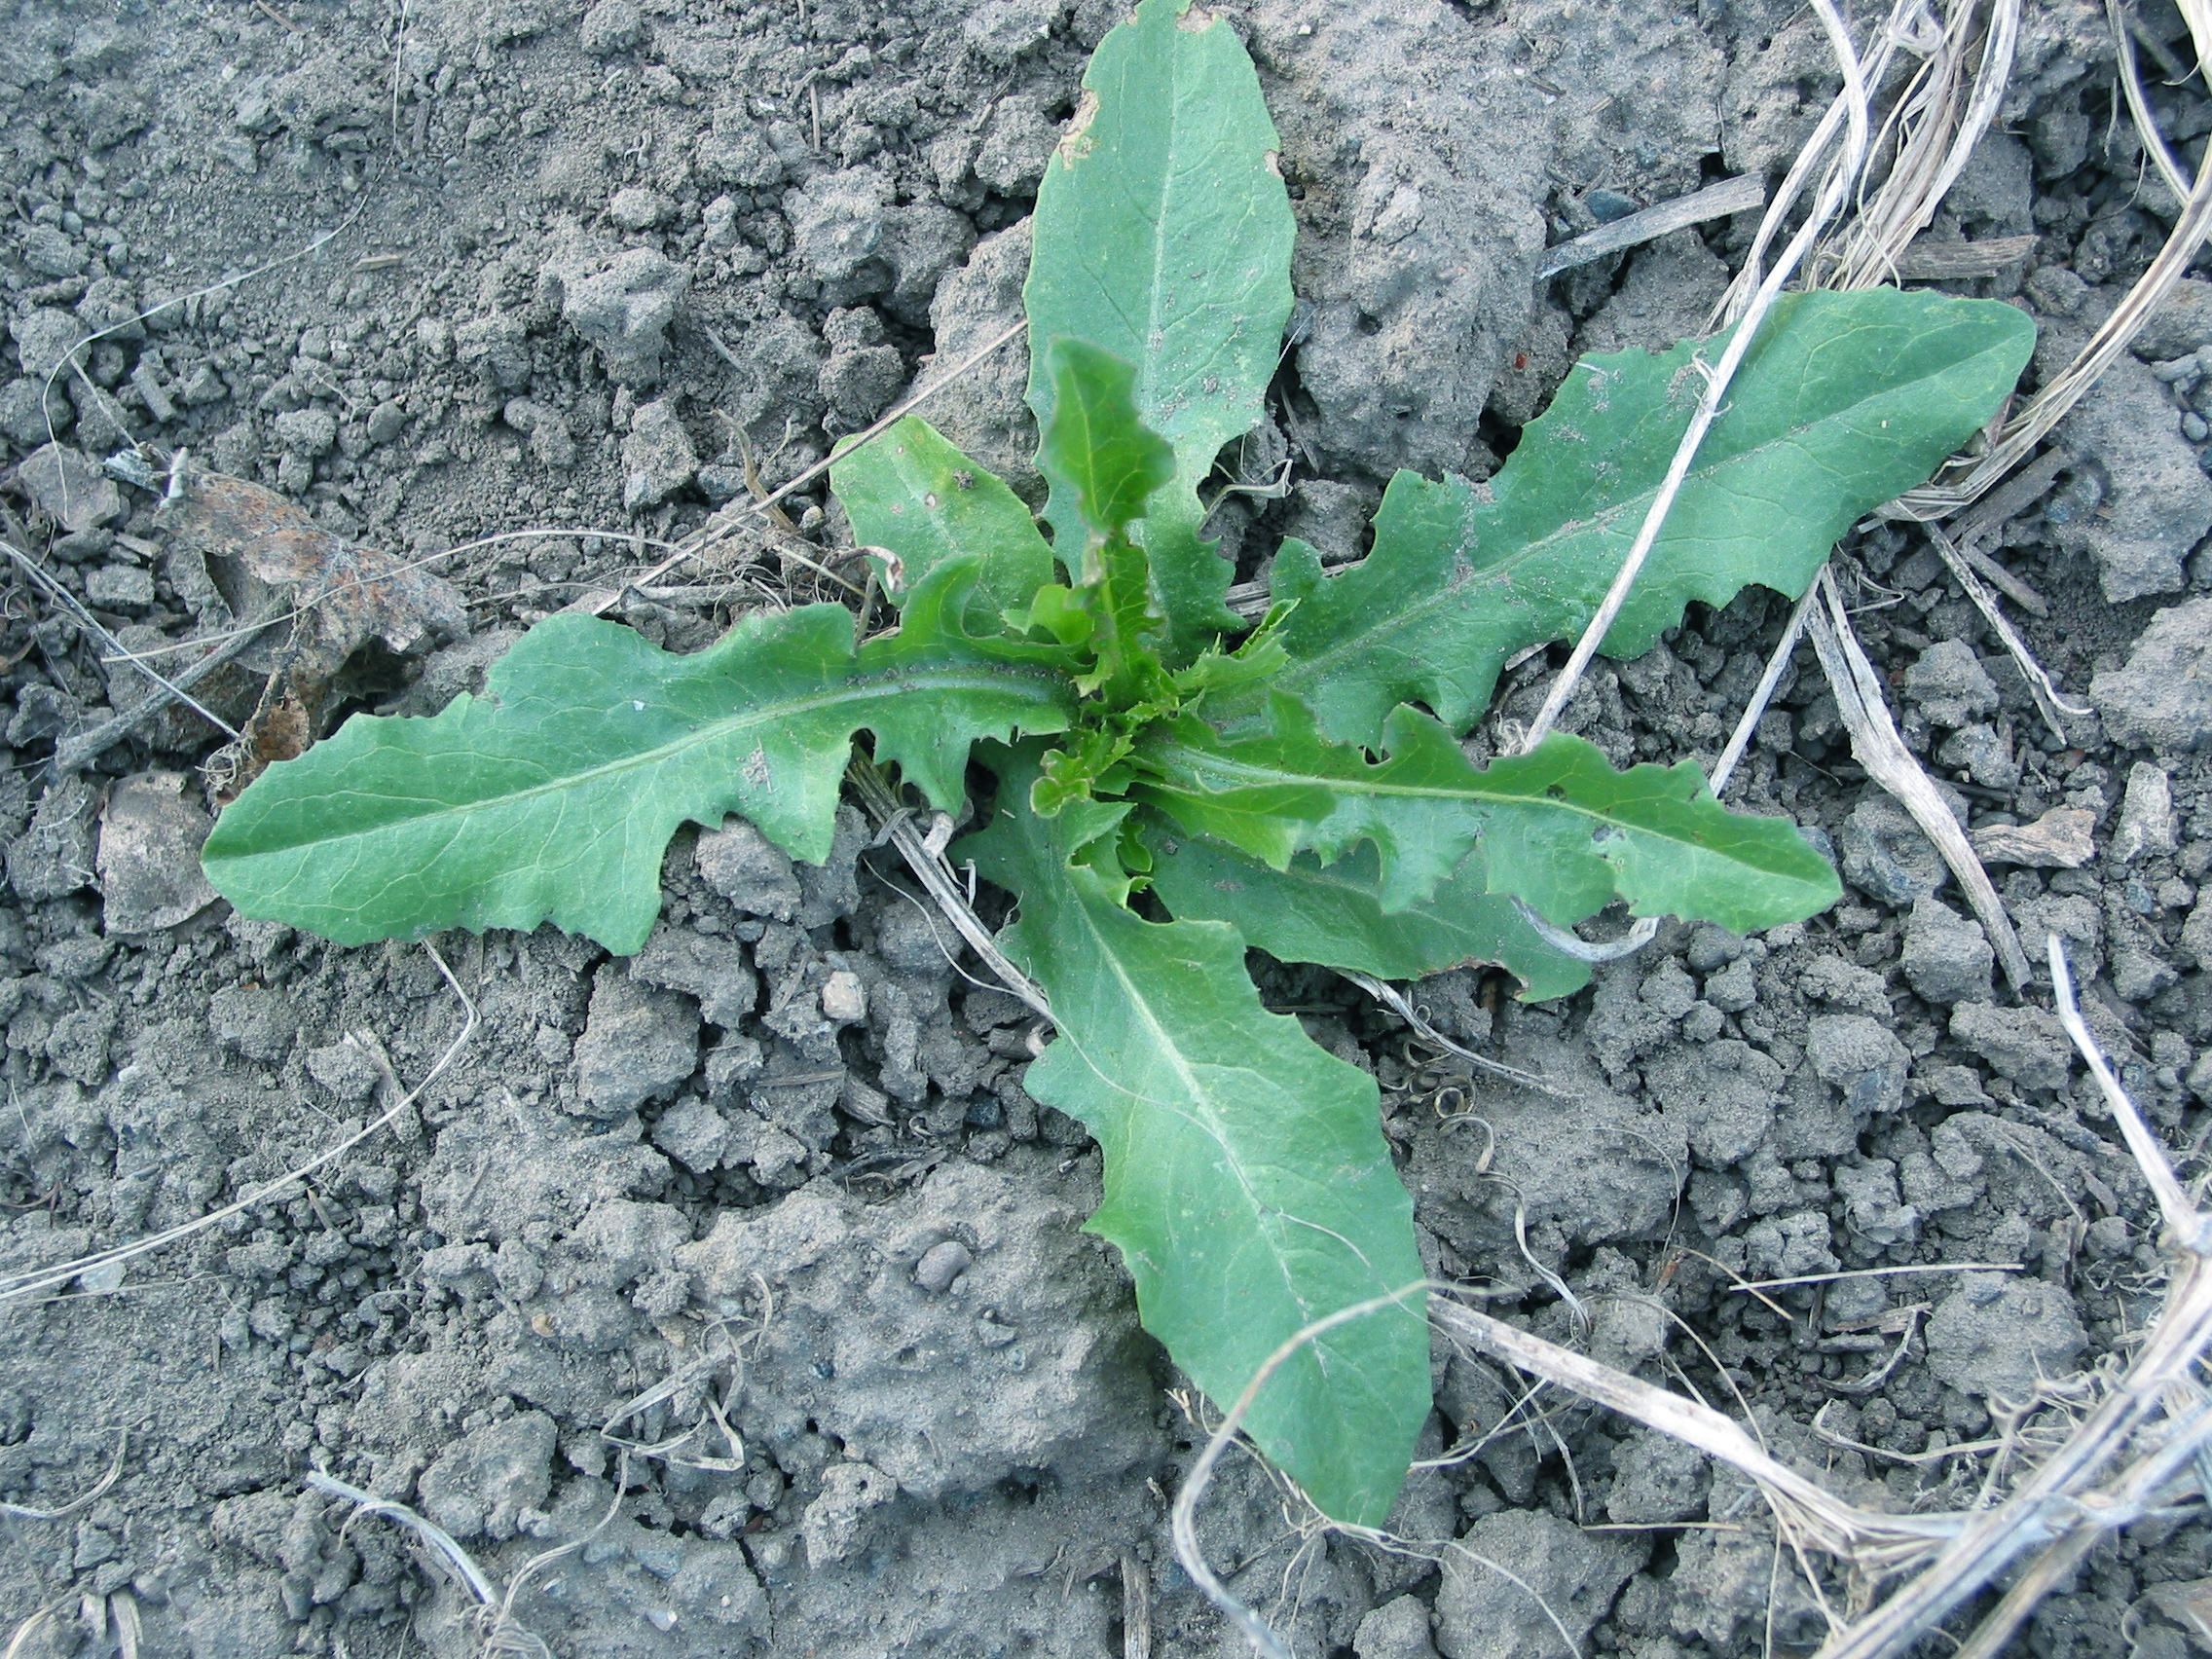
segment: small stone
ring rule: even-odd
[[[1436,1651],[1431,1640],[1429,1609],[1413,1595],[1402,1595],[1364,1615],[1353,1637],[1352,1649],[1356,1659],[1435,1659]]]
[[[703,1017],[710,1023],[732,1031],[756,1009],[758,981],[735,941],[663,924],[657,924],[645,948],[632,960],[628,972],[639,982],[662,989],[685,992],[698,1000]]]
[[[1678,964],[1669,959],[1644,977],[1640,986],[1640,999],[1670,1020],[1681,1019],[1698,1000],[1698,987]]]
[[[1985,864],[2010,864],[2033,867],[2078,868],[2094,856],[2094,814],[2067,806],[2049,810],[2030,826],[1984,825],[1970,831],[1969,841]]]
[[[1636,1432],[1613,1453],[1614,1483],[1605,1506],[1612,1522],[1628,1525],[1652,1525],[1692,1518],[1702,1513],[1711,1481],[1711,1467],[1702,1453],[1670,1435],[1646,1427]]]
[[[1972,781],[1990,789],[2010,790],[2019,784],[2023,770],[2009,741],[1988,723],[1977,723],[1955,730],[1936,750],[1936,762],[1947,768],[1965,771]]]
[[[1464,1535],[1465,1548],[1444,1554],[1442,1586],[1436,1600],[1437,1645],[1453,1659],[1554,1659],[1562,1647],[1561,1620],[1569,1644],[1580,1653],[1584,1637],[1611,1605],[1621,1586],[1644,1561],[1645,1542],[1583,1530],[1543,1510],[1505,1509],[1484,1517]],[[1507,1581],[1487,1566],[1488,1562],[1510,1563],[1519,1582]]]
[[[686,1095],[664,1113],[652,1130],[652,1142],[694,1172],[705,1174],[720,1166],[731,1140],[729,1125],[710,1102],[696,1095]]]
[[[135,610],[151,607],[155,600],[155,583],[152,571],[134,566],[114,565],[98,567],[87,573],[85,595],[89,605],[110,610]]]
[[[400,436],[404,428],[405,415],[401,404],[395,398],[379,404],[372,410],[365,426],[366,437],[373,446],[388,444]]]
[[[853,1024],[865,1019],[866,1014],[866,1002],[865,986],[859,976],[849,971],[840,970],[830,975],[820,993],[820,1006],[825,1018],[836,1024]]]
[[[335,448],[338,434],[337,417],[326,410],[308,408],[279,414],[274,421],[274,431],[279,445],[289,453],[310,458],[325,455]]]
[[[643,186],[631,186],[618,191],[609,202],[607,211],[608,219],[621,229],[635,233],[645,231],[666,222],[675,213],[675,203],[657,191]]]
[[[2025,1404],[2039,1381],[2060,1381],[2071,1375],[2087,1340],[2069,1294],[2048,1281],[1970,1272],[1939,1306],[1927,1323],[1928,1368],[1938,1380],[1970,1395]]]
[[[1757,999],[1754,966],[1748,958],[1740,958],[1706,978],[1704,988],[1704,1001],[1723,1014],[1740,1014],[1751,1008]]]
[[[896,1483],[881,1470],[862,1461],[834,1462],[822,1473],[822,1492],[803,1511],[800,1530],[810,1567],[818,1569],[848,1559],[859,1548],[870,1512],[891,1501],[897,1491]]]
[[[1822,1015],[1809,1021],[1806,1050],[1817,1076],[1840,1088],[1855,1113],[1894,1112],[1902,1104],[1903,1088],[1911,1054],[1885,1024],[1865,1015]]]
[[[212,363],[203,361],[193,367],[183,378],[176,388],[178,397],[189,407],[202,407],[221,401],[229,395],[229,387]]]
[[[619,384],[645,385],[659,380],[668,325],[688,289],[689,272],[649,247],[633,247],[621,252],[595,274],[575,276],[551,268],[542,274],[561,294],[562,314],[578,336],[601,351],[608,377]]]
[[[1884,903],[1902,908],[1938,890],[1949,878],[1948,866],[1906,811],[1886,794],[1873,794],[1861,801],[1847,818],[1841,833],[1841,861],[1845,877],[1868,896]]]
[[[927,1250],[917,1262],[914,1272],[915,1284],[931,1294],[942,1294],[973,1263],[973,1256],[966,1246],[956,1240],[943,1240]]]
[[[426,1515],[460,1541],[484,1536],[501,1540],[515,1536],[522,1512],[542,1505],[550,1489],[549,1463],[557,1436],[552,1418],[533,1410],[484,1427],[451,1445],[422,1476],[419,1489]]]
[[[2000,1075],[2027,1088],[2061,1088],[2067,1083],[2072,1050],[2063,1029],[2054,1015],[2034,1007],[2002,1009],[1988,1003],[1967,1003],[1955,1008],[1948,1029],[1953,1040],[1990,1064]]]
[[[1931,897],[1916,901],[1907,926],[1901,956],[1901,969],[1916,994],[1929,1003],[1945,1006],[1963,1002],[1990,1000],[1994,952],[1978,923],[1961,916]]]
[[[1999,703],[1998,690],[1969,645],[1958,640],[1945,640],[1927,649],[1905,674],[1903,687],[1906,698],[1918,704],[1931,722],[1943,727],[1963,727],[1995,711]]]
[[[678,996],[649,990],[612,966],[602,970],[596,981],[585,1031],[574,1050],[580,1094],[604,1116],[614,1116],[673,1088],[690,1076],[698,1061],[699,1016],[691,1003]]]
[[[80,345],[86,332],[80,321],[69,313],[49,308],[34,308],[13,319],[9,324],[9,334],[16,342],[23,375],[43,385],[73,357],[81,364],[85,356]]]
[[[638,408],[633,419],[631,432],[622,445],[625,506],[632,512],[658,505],[689,484],[697,472],[698,459],[671,398],[662,398]]]
[[[347,1101],[363,1099],[373,1092],[383,1075],[369,1054],[354,1043],[341,1042],[309,1050],[305,1056],[305,1064],[312,1079],[338,1098]]]
[[[205,908],[217,897],[202,872],[199,851],[211,827],[182,773],[144,772],[121,781],[110,791],[101,821],[96,863],[102,890],[104,930],[113,935],[146,934],[180,924]]]
[[[35,505],[51,519],[74,534],[122,517],[124,505],[118,487],[102,470],[79,450],[48,442],[23,461],[18,469],[17,479]]]
[[[639,43],[644,33],[644,18],[640,7],[632,0],[601,0],[585,14],[579,26],[578,41],[583,50],[594,56],[608,56],[627,51]]]
[[[825,175],[785,197],[785,211],[792,224],[795,255],[805,270],[819,279],[835,283],[851,276],[862,263],[875,254],[883,239],[889,199],[884,179],[874,171],[865,167]]]
[[[2131,767],[2123,800],[2110,844],[2111,857],[2124,865],[2145,856],[2173,853],[2178,847],[2178,825],[2168,775],[2161,767],[2139,761]]]
[[[89,261],[88,253],[55,226],[34,223],[21,234],[18,246],[21,258],[33,271],[53,278],[65,278],[83,272]]]
[[[2158,611],[2142,634],[2125,667],[2094,676],[2090,694],[2114,742],[2123,746],[2186,754],[2212,742],[2212,597]]]

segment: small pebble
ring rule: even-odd
[[[965,1246],[956,1240],[943,1240],[925,1252],[916,1264],[913,1280],[924,1290],[934,1294],[942,1293],[973,1264],[973,1256]]]
[[[2212,435],[2212,427],[2202,416],[2193,411],[2185,411],[2180,418],[2181,428],[2186,438],[2193,442],[2201,442]]]
[[[836,1023],[856,1023],[866,1016],[866,988],[859,977],[850,971],[840,970],[830,975],[820,993],[820,1005],[825,1018]]]

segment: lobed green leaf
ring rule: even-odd
[[[1024,503],[996,476],[978,465],[926,422],[911,415],[895,424],[874,442],[848,450],[830,464],[830,482],[849,518],[858,543],[882,548],[899,559],[900,569],[886,583],[899,604],[942,564],[973,555],[980,567],[969,606],[968,626],[977,633],[1000,632],[1004,611],[1028,605],[1039,588],[1054,579],[1052,553]]]
[[[1024,293],[1033,345],[1065,335],[1088,340],[1136,366],[1135,403],[1145,423],[1173,447],[1174,476],[1155,499],[1140,533],[1167,613],[1171,661],[1188,662],[1215,634],[1240,627],[1225,603],[1231,569],[1198,535],[1204,514],[1197,492],[1222,447],[1256,424],[1293,300],[1288,276],[1294,223],[1273,155],[1279,145],[1250,59],[1225,20],[1189,13],[1189,0],[1142,0],[1133,19],[1106,35],[1086,72],[1084,104],[1039,186],[1031,268]],[[1035,355],[1027,397],[1043,432],[1051,427],[1059,395],[1042,355]],[[1083,538],[1076,508],[1056,486],[1045,512],[1062,547]]]
[[[1688,341],[1658,356],[1631,350],[1583,360],[1494,478],[1483,485],[1397,474],[1376,520],[1373,551],[1344,574],[1326,578],[1311,548],[1286,541],[1273,566],[1274,597],[1297,602],[1280,632],[1294,661],[1275,685],[1308,701],[1330,737],[1373,744],[1397,704],[1421,701],[1455,731],[1465,730],[1486,709],[1502,663],[1524,646],[1577,636],[1608,588],[1685,430],[1699,388],[1695,361],[1709,346]],[[1728,408],[1711,431],[1604,649],[1621,658],[1642,654],[1693,599],[1722,606],[1751,582],[1794,596],[1803,590],[1838,536],[1865,512],[1925,480],[1936,465],[1983,425],[2012,387],[2034,345],[2034,323],[2010,305],[1871,288],[1784,296],[1730,387]]]
[[[1154,728],[1135,753],[1145,777],[1137,793],[1194,832],[1215,835],[1281,869],[1292,852],[1311,851],[1324,866],[1363,840],[1379,850],[1378,902],[1389,913],[1425,900],[1472,855],[1487,873],[1481,890],[1519,895],[1557,926],[1569,926],[1622,897],[1641,911],[1713,920],[1738,931],[1774,926],[1825,909],[1841,893],[1834,871],[1787,820],[1731,814],[1714,799],[1695,764],[1641,765],[1617,773],[1589,742],[1557,733],[1529,755],[1475,767],[1443,725],[1406,705],[1393,710],[1383,726],[1384,760],[1320,738],[1309,711],[1292,697],[1276,695],[1268,726],[1220,735],[1194,718]],[[1267,803],[1318,796],[1326,811],[1297,814],[1277,806],[1279,824],[1263,823]]]
[[[940,809],[958,807],[969,748],[978,737],[1065,730],[1076,701],[1064,679],[968,639],[954,625],[977,568],[964,559],[940,565],[910,598],[899,633],[854,648],[852,613],[830,604],[744,620],[719,644],[691,656],[672,656],[617,624],[566,614],[537,625],[491,671],[483,698],[461,697],[434,719],[354,719],[300,758],[272,767],[222,814],[203,852],[209,880],[244,916],[277,919],[347,944],[453,927],[532,929],[547,919],[622,953],[641,948],[659,910],[661,855],[678,825],[743,813],[791,856],[817,863],[828,857],[838,793],[854,732],[872,731],[878,758],[893,761]]]
[[[1371,1078],[1312,1044],[1294,1018],[1266,1013],[1244,970],[1244,940],[1221,923],[1146,922],[1123,904],[1125,884],[1087,863],[1111,847],[1129,806],[1083,801],[1048,821],[1013,807],[1027,796],[1036,759],[1025,754],[996,756],[1001,805],[989,828],[955,850],[1022,898],[1020,919],[1000,938],[1009,954],[1047,989],[1059,1036],[1025,1074],[1029,1093],[1083,1120],[1104,1150],[1106,1201],[1089,1226],[1119,1247],[1135,1282],[1143,1323],[1219,1406],[1234,1401],[1276,1346],[1322,1315],[1421,1279],[1408,1201],[1379,1129],[1379,1095]],[[1262,1389],[1245,1426],[1264,1452],[1334,1518],[1375,1526],[1388,1513],[1430,1401],[1427,1332],[1418,1292],[1403,1304],[1346,1323],[1296,1352]]]
[[[1302,853],[1280,870],[1225,845],[1177,833],[1171,826],[1156,823],[1148,828],[1153,891],[1177,918],[1227,922],[1237,927],[1247,942],[1284,961],[1310,962],[1387,979],[1411,979],[1469,964],[1498,964],[1522,980],[1524,998],[1539,1001],[1569,995],[1590,981],[1589,966],[1549,946],[1522,916],[1509,895],[1485,890],[1481,871],[1446,880],[1425,899],[1398,911],[1383,910],[1379,855],[1373,843],[1363,843],[1331,865]]]

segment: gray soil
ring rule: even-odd
[[[517,1616],[559,1655],[1122,1655],[1141,1605],[1157,1655],[1242,1651],[1171,1560],[1164,1510],[1193,1456],[1195,1405],[1139,1327],[1119,1260],[1082,1231],[1100,1174],[1081,1126],[1028,1099],[1024,1010],[949,968],[903,875],[853,818],[827,868],[793,868],[742,825],[677,839],[654,942],[630,962],[549,932],[443,941],[480,1023],[418,1103],[334,1166],[166,1252],[0,1313],[1,1634],[52,1607],[22,1654],[140,1653],[215,1659],[474,1652],[467,1599],[418,1565],[400,1534],[305,1485],[317,1470],[430,1516],[502,1584],[544,1549],[589,1535],[520,1594]],[[798,0],[784,8],[525,0],[79,6],[22,0],[0,41],[0,166],[12,195],[0,429],[28,545],[108,628],[138,648],[228,627],[225,600],[135,486],[55,488],[47,426],[96,461],[137,440],[278,488],[336,534],[399,556],[544,526],[676,539],[760,472],[776,484],[1016,315],[1030,201],[1088,50],[1119,15],[1106,0]],[[1774,1449],[1859,1502],[1947,1508],[1972,1500],[1990,1438],[2037,1386],[2122,1354],[2158,1307],[2154,1213],[2039,989],[2015,1002],[1932,850],[1855,764],[1817,666],[1799,655],[1735,793],[1827,836],[1850,885],[1834,911],[1753,939],[1677,925],[1564,1004],[1505,1008],[1471,971],[1420,989],[1442,1029],[1561,1082],[1571,1104],[1465,1077],[1333,976],[1257,964],[1268,998],[1378,1077],[1431,1264],[1530,1327],[1756,1417]],[[1545,246],[1723,174],[1785,168],[1833,87],[1818,27],[1783,1],[1284,0],[1230,14],[1262,66],[1300,219],[1302,323],[1262,431],[1227,461],[1256,482],[1296,458],[1288,499],[1234,498],[1215,523],[1248,581],[1286,531],[1348,559],[1391,468],[1488,474],[1578,355],[1697,333],[1753,226],[1725,220],[1536,285]],[[19,1272],[191,1219],[283,1172],[387,1110],[454,1041],[461,1007],[421,948],[345,948],[232,916],[192,879],[213,728],[170,717],[57,781],[53,753],[143,691],[23,577],[6,606],[0,1269]],[[2211,287],[2192,284],[2057,434],[2047,479],[1986,544],[2049,603],[2022,631],[2089,715],[2049,735],[1999,645],[1919,535],[1879,529],[1848,550],[1860,625],[1904,725],[1984,844],[2065,809],[1995,871],[2033,957],[2061,933],[2129,1088],[2178,1149],[2212,1124],[2212,602]],[[1301,1530],[1257,1464],[1232,1459],[1202,1515],[1208,1555],[1306,1655],[1469,1659],[1557,1653],[1551,1625],[1475,1554],[1514,1567],[1592,1651],[1662,1659],[1814,1644],[1823,1628],[1748,1488],[1672,1444],[1566,1400],[1501,1433],[1513,1381],[1441,1349],[1424,1454],[1480,1447],[1410,1481],[1394,1529],[1468,1548],[1433,1562]],[[2175,212],[2117,117],[2101,7],[2031,7],[2016,91],[1932,239],[2037,238],[1998,276],[1951,285],[2029,308],[2058,364],[2142,271]],[[462,600],[413,648],[357,659],[333,710],[434,711],[535,619],[652,562],[650,546],[568,535],[461,551],[438,566]],[[1566,720],[1620,760],[1714,756],[1778,635],[1785,607],[1758,590],[1588,678]],[[2024,1637],[2036,1655],[2183,1654],[2212,1531],[2158,1522],[2096,1552]],[[682,594],[627,594],[614,612],[673,649],[695,648],[762,596],[815,596],[791,544],[738,540]],[[934,405],[940,425],[1010,477],[1030,477],[1015,347]],[[1967,1261],[2021,1271],[1862,1277],[1753,1299],[1729,1281]],[[2197,88],[2152,93],[2192,168],[2212,117]],[[249,279],[107,335],[41,393],[74,340],[257,266]],[[1509,676],[1496,718],[1527,718],[1558,651]],[[820,562],[841,542],[833,502],[788,503]],[[210,708],[238,719],[259,684],[243,672],[205,682]],[[2148,35],[2182,39],[2171,5],[2151,3]],[[2094,843],[2064,868],[2051,829]]]

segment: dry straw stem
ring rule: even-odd
[[[2179,171],[2136,87],[2131,43],[2117,0],[2108,0],[2131,112],[2146,147],[2185,200],[2174,229],[2145,274],[2078,356],[1998,429],[1985,455],[1957,458],[1936,483],[1899,498],[1884,510],[1893,516],[1924,520],[1941,518],[1969,504],[1999,483],[2052,428],[2124,349],[2176,285],[2212,228],[2212,151],[2208,151],[2193,186],[2182,192]],[[2177,0],[2201,68],[2212,68],[2212,0]]]
[[[30,576],[47,595],[69,614],[78,627],[133,666],[155,683],[161,695],[168,700],[181,701],[236,742],[240,737],[238,730],[189,694],[177,682],[166,678],[141,660],[131,658],[124,645],[66,587],[51,575],[26,553],[11,544],[0,542],[0,551]],[[137,719],[138,712],[133,710],[128,719]]]
[[[1817,583],[1799,597],[1790,613],[1782,636],[1773,651],[1737,725],[1711,774],[1710,786],[1716,798],[1724,792],[1769,705],[1802,634],[1807,612],[1814,601]]]
[[[516,1621],[513,1607],[521,1592],[543,1567],[581,1547],[608,1526],[617,1512],[628,1486],[628,1452],[619,1453],[611,1502],[600,1521],[583,1535],[531,1558],[510,1579],[503,1593],[498,1591],[468,1552],[444,1530],[404,1503],[380,1497],[318,1470],[308,1474],[307,1487],[355,1505],[345,1527],[366,1514],[381,1517],[413,1535],[432,1563],[467,1592],[474,1602],[473,1622],[481,1640],[480,1653],[488,1659],[495,1655],[529,1655],[546,1659],[550,1651],[544,1641]]]
[[[2009,983],[2018,991],[2027,985],[2033,973],[2015,930],[1994,887],[1957,821],[1899,735],[1882,694],[1880,678],[1854,633],[1828,568],[1817,578],[1823,601],[1806,611],[1807,625],[1851,740],[1855,757],[1880,785],[1906,806],[1959,881],[1990,940]]]
[[[383,1114],[358,1130],[278,1177],[255,1187],[228,1205],[159,1233],[54,1267],[0,1276],[0,1304],[20,1300],[62,1286],[82,1273],[127,1262],[137,1256],[162,1250],[268,1199],[338,1159],[398,1119],[456,1059],[474,1034],[478,1012],[438,950],[426,940],[423,946],[465,1011],[461,1029],[419,1084],[402,1093],[374,1037],[349,1033],[347,1041],[365,1050],[386,1075],[386,1087],[397,1097]]]
[[[1336,1328],[1387,1308],[1401,1307],[1408,1298],[1425,1293],[1430,1287],[1426,1281],[1416,1281],[1393,1292],[1348,1306],[1304,1327],[1268,1355],[1208,1440],[1180,1488],[1171,1510],[1171,1537],[1178,1562],[1209,1601],[1235,1624],[1262,1659],[1293,1659],[1288,1648],[1269,1624],[1225,1586],[1206,1561],[1196,1534],[1196,1514],[1219,1458],[1227,1451],[1259,1393],[1277,1369],[1306,1345]]]
[[[1009,992],[1049,1021],[1052,1014],[1042,988],[1021,972],[997,946],[992,934],[973,909],[968,892],[943,857],[941,847],[935,846],[913,828],[910,809],[901,806],[878,768],[856,753],[847,774],[867,812],[963,939]]]
[[[2094,713],[2089,707],[2067,701],[2006,617],[1996,600],[1951,538],[1933,523],[1925,527],[1934,546],[2021,670],[2047,729],[2064,745],[2071,741],[2063,728],[2062,714],[2083,718]]]
[[[1894,151],[1894,159],[1875,196],[1811,263],[1818,281],[1836,288],[1858,288],[1896,280],[1908,244],[1929,225],[1995,117],[2010,78],[2020,20],[2020,0],[1997,0],[1981,32],[1982,50],[1971,95],[1964,92],[1965,67],[1977,26],[1977,7],[1971,3],[1953,5],[1937,39],[1885,121],[1879,147]]]
[[[1769,309],[1829,220],[1841,209],[1863,163],[1867,145],[1867,98],[1858,56],[1833,0],[1812,0],[1846,76],[1849,133],[1842,163],[1831,173],[1812,213],[1798,231],[1772,271],[1760,281],[1717,362],[1705,372],[1705,387],[1677,450],[1613,582],[1528,729],[1520,752],[1531,750],[1550,731],[1627,600],[1668,516],[1706,435],[1721,412],[1727,387],[1752,344]]]

